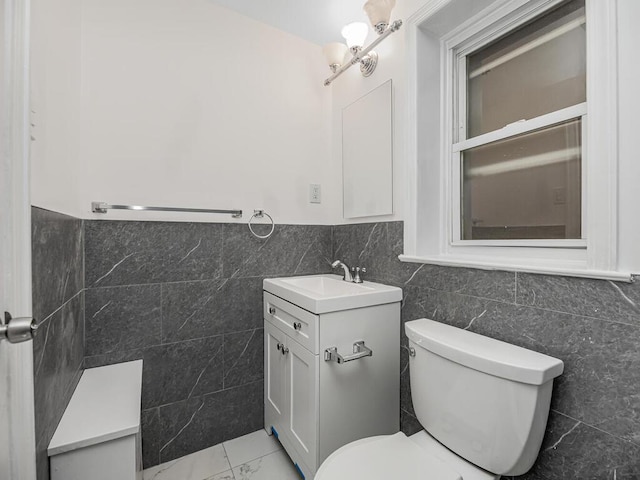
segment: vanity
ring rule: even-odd
[[[264,291],[265,425],[267,432],[277,437],[304,478],[311,480],[322,462],[335,450],[352,441],[369,436],[393,434],[399,431],[399,362],[401,289],[371,282],[355,284],[335,275],[314,275],[263,280]]]

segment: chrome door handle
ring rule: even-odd
[[[36,320],[31,317],[23,317],[13,318],[9,312],[4,312],[4,318],[0,317],[0,341],[7,340],[11,343],[19,343],[34,339],[38,327]]]

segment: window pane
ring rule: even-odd
[[[522,119],[529,119],[586,101],[586,45],[584,0],[572,0],[538,18],[467,57],[467,139],[494,130]]]
[[[560,124],[467,150],[462,153],[462,238],[466,240],[495,239],[581,239],[581,119],[576,119]]]

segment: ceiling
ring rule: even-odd
[[[247,16],[320,45],[335,41],[343,41],[339,31],[345,24],[355,21],[365,21],[368,25],[368,20],[362,9],[365,0],[208,0],[214,3],[228,8]]]

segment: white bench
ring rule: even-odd
[[[84,371],[50,443],[48,449],[50,464],[51,480],[136,480],[141,478],[141,436],[140,419],[142,372],[142,360],[89,369]]]

